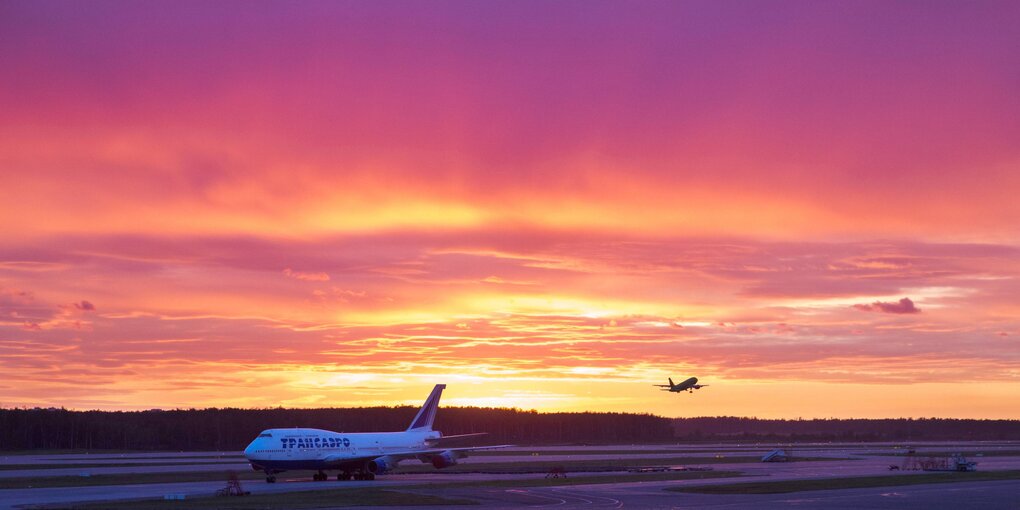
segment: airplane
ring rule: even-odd
[[[693,390],[702,388],[709,385],[701,385],[697,384],[698,380],[696,377],[691,377],[678,384],[674,384],[671,378],[668,378],[669,384],[667,385],[652,385],[658,387],[663,388],[663,391],[678,392],[687,391],[693,394]]]
[[[343,433],[311,428],[269,429],[262,432],[245,448],[244,453],[253,470],[266,473],[266,483],[276,483],[276,474],[288,470],[316,470],[312,480],[323,481],[328,479],[325,470],[338,470],[337,480],[374,480],[376,475],[391,471],[401,460],[415,458],[438,469],[454,465],[471,450],[503,448],[513,445],[449,448],[438,447],[439,440],[482,435],[486,433],[443,436],[441,432],[432,429],[439,401],[446,384],[437,384],[407,429],[401,432]]]

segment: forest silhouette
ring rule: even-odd
[[[928,418],[874,419],[806,419],[786,420],[731,417],[668,418],[647,414],[613,413],[541,413],[531,410],[499,408],[443,407],[438,414],[434,427],[447,435],[488,432],[481,440],[486,444],[615,444],[729,441],[906,441],[933,440],[1020,440],[1020,421]],[[243,449],[260,431],[271,428],[309,427],[344,432],[403,431],[419,408],[403,406],[393,407],[302,409],[241,409],[227,408],[132,411],[78,411],[52,408],[0,409],[0,450],[125,450],[162,451],[185,450],[230,451]]]

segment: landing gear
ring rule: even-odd
[[[328,477],[323,471],[319,471],[319,472],[313,475],[313,480],[316,481],[325,481],[329,478]]]
[[[275,483],[276,481],[276,479],[275,475],[267,475],[266,480],[267,483]]]
[[[360,471],[353,474],[354,480],[364,480],[369,481],[375,479],[375,473]]]
[[[352,476],[351,472],[347,471],[342,471],[344,472],[338,473],[336,477],[338,481],[342,481],[351,480]]]

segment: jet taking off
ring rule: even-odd
[[[267,483],[276,482],[275,474],[288,470],[316,470],[312,480],[323,481],[327,479],[326,470],[338,470],[337,480],[372,480],[377,475],[392,470],[403,459],[416,458],[423,463],[430,463],[436,468],[443,468],[457,464],[457,459],[465,456],[469,450],[502,448],[510,445],[452,448],[442,448],[437,446],[443,433],[432,429],[439,401],[446,384],[437,384],[407,430],[399,432],[363,433],[339,433],[325,430],[304,428],[266,430],[259,434],[243,452],[255,471],[265,471]],[[462,436],[445,436],[448,438],[472,436],[481,434],[467,434]]]
[[[693,390],[699,389],[709,385],[701,385],[697,384],[698,380],[696,377],[691,377],[678,384],[674,384],[671,378],[668,378],[669,384],[667,385],[653,385],[664,389],[662,391],[679,392],[687,391],[693,394]]]

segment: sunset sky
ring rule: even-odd
[[[448,383],[444,405],[502,406],[541,410],[650,412],[667,416],[1020,418],[1020,2],[499,1],[265,2],[242,1],[104,2],[7,1],[0,10],[0,406],[130,409],[193,407],[303,407],[419,404],[434,383]],[[650,386],[691,376],[710,386],[693,395],[664,393]]]

